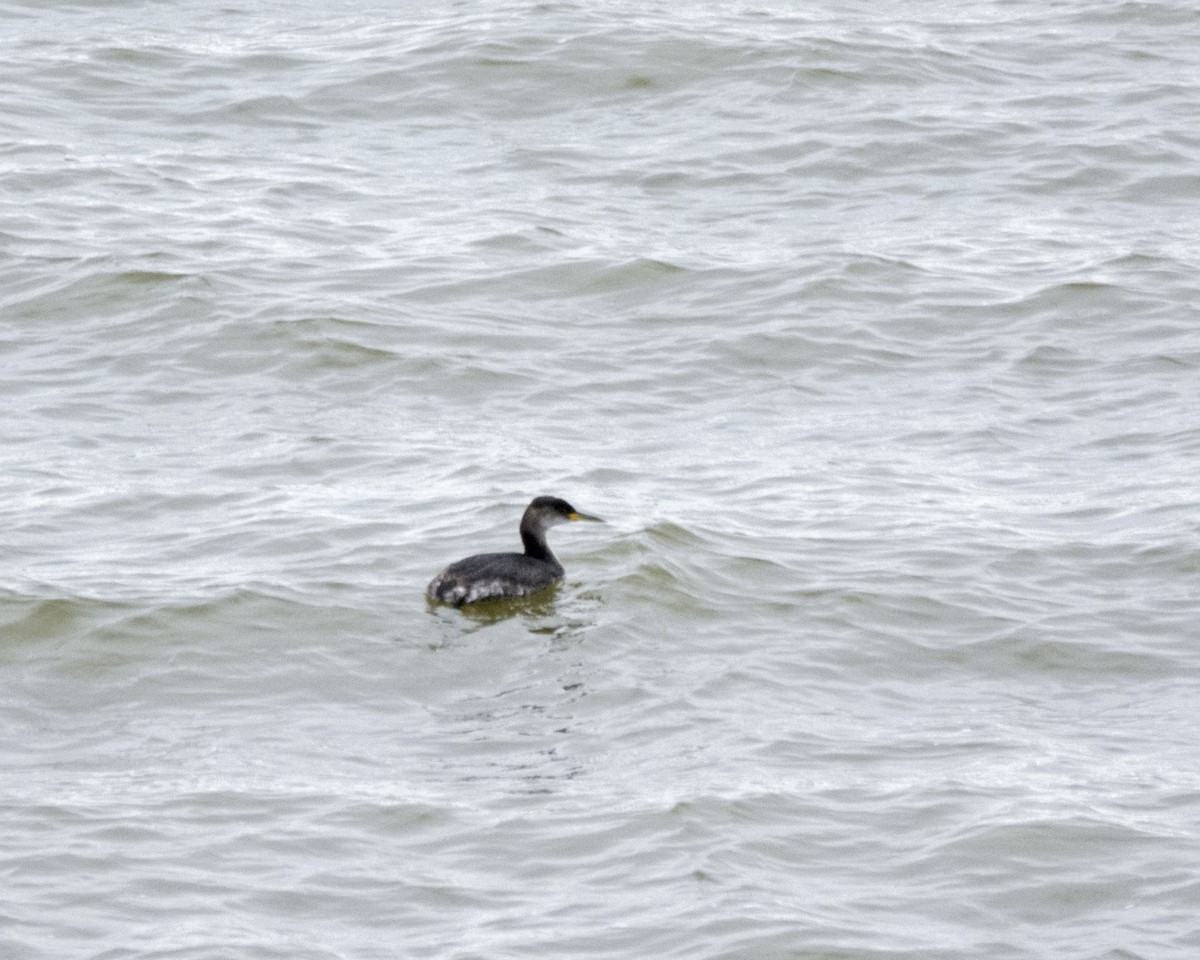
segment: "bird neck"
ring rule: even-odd
[[[535,525],[522,522],[520,529],[520,533],[524,549],[525,555],[534,559],[547,561],[553,563],[558,562],[548,545],[543,531]]]

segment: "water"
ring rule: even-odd
[[[1200,142],[1194,128],[1200,19],[1192,4],[1017,0],[952,4],[482,4],[9,2],[0,47],[0,373],[2,726],[0,953],[7,958],[555,958],[1161,960],[1200,951],[1197,574]],[[512,548],[521,509],[537,493],[559,494],[610,523],[552,531],[567,582],[529,603],[458,611],[427,608],[422,588],[442,564],[470,552]]]

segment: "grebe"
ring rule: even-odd
[[[600,518],[580,513],[566,501],[555,497],[539,496],[533,500],[525,510],[520,523],[520,533],[525,553],[489,553],[470,556],[447,566],[428,585],[426,595],[430,601],[447,603],[456,607],[489,599],[522,596],[549,586],[564,577],[564,569],[549,547],[546,538],[546,530],[552,526],[571,521],[602,522]]]

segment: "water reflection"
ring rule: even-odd
[[[523,625],[529,634],[552,638],[551,650],[563,650],[584,633],[596,625],[596,612],[601,602],[598,592],[572,593],[557,584],[530,597],[488,600],[455,608],[427,602],[428,612],[440,622],[442,636],[439,642],[430,646],[441,647],[452,644],[457,639],[495,628],[517,624]]]
[[[559,584],[529,597],[491,600],[456,608],[430,603],[428,611],[437,626],[438,641],[429,645],[449,672],[451,685],[436,702],[425,703],[432,721],[427,734],[428,753],[424,763],[439,778],[455,784],[488,784],[503,794],[553,793],[554,785],[576,778],[587,766],[578,754],[577,707],[589,694],[585,660],[575,655],[586,633],[596,627],[601,600],[596,591],[577,592],[575,584]]]

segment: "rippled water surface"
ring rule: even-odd
[[[129,958],[765,960],[1154,960],[1200,956],[1200,524],[1200,132],[1200,13],[1191,2],[972,0],[962,3],[261,3],[8,0],[0,5],[0,486],[1,955],[14,960]],[[514,546],[521,508],[547,492],[609,521],[552,531],[567,580],[535,599],[456,610],[426,606],[424,584],[449,559]]]

